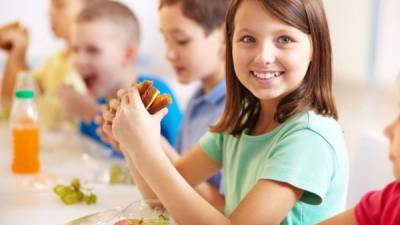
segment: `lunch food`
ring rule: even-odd
[[[21,27],[20,23],[16,21],[17,22],[14,22],[4,25],[0,27],[0,32],[13,30],[16,29],[21,29]]]
[[[159,90],[153,86],[153,82],[151,81],[145,80],[144,82],[136,84],[136,88],[137,87],[144,105],[147,110],[148,110],[150,114],[153,114],[166,107],[170,104],[172,103],[172,101],[171,97],[167,94],[160,94]]]
[[[53,190],[60,198],[67,205],[79,203],[83,201],[87,204],[93,204],[97,202],[97,197],[93,192],[92,194],[91,190],[82,186],[79,179],[75,178],[70,181],[70,185],[67,186],[59,184],[54,187]]]
[[[155,219],[150,220],[138,219],[127,219],[116,222],[115,225],[169,225],[170,223],[170,222],[169,218],[162,214],[161,214]]]

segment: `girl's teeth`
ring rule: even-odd
[[[273,72],[261,73],[253,71],[253,73],[257,78],[266,79],[270,79],[274,77],[277,77],[282,74],[279,72]]]

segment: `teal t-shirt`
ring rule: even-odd
[[[229,216],[253,187],[259,179],[273,180],[287,183],[304,190],[304,194],[284,219],[281,225],[306,225],[313,224],[336,214],[345,209],[345,203],[348,181],[348,157],[342,131],[336,120],[318,115],[312,112],[303,112],[293,116],[272,131],[261,135],[254,136],[245,131],[240,136],[233,136],[226,133],[214,133],[208,132],[200,141],[203,150],[213,159],[221,163],[223,167],[225,194],[225,214]]]

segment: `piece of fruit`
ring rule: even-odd
[[[70,181],[70,185],[67,186],[59,184],[55,186],[54,185],[53,191],[59,196],[63,203],[67,204],[67,205],[79,203],[83,201],[87,204],[93,204],[97,202],[97,196],[89,191],[84,187],[81,184],[79,179],[75,178]]]

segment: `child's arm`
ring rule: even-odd
[[[205,177],[203,173],[206,168],[217,166],[216,162],[212,160],[198,147],[182,159],[177,162],[177,170],[170,164],[168,160],[159,157],[160,161],[154,162],[154,158],[140,157],[140,159],[131,155],[132,160],[139,172],[157,195],[163,204],[179,224],[245,224],[249,225],[254,224],[279,224],[301,196],[303,191],[288,184],[265,180],[260,180],[229,218],[227,218],[213,207],[206,201],[192,188],[198,182]]]
[[[357,220],[356,222],[355,212],[354,208],[352,208],[327,220],[316,225],[344,225],[342,224],[351,225],[358,225]]]
[[[230,217],[226,217],[202,197],[193,187],[197,185],[220,168],[219,163],[211,158],[197,145],[173,165],[163,151],[159,142],[160,134],[159,124],[166,111],[162,111],[153,115],[148,114],[142,103],[137,90],[130,90],[129,99],[123,98],[121,106],[118,110],[112,126],[113,135],[122,146],[126,156],[130,158],[138,172],[164,205],[178,224],[216,224],[220,225],[237,224],[237,225],[279,224],[301,196],[303,191],[288,184],[267,180],[260,180],[244,199]]]
[[[1,95],[2,105],[6,107],[10,106],[12,99],[12,94],[15,84],[16,79],[16,75],[19,71],[28,69],[28,67],[25,59],[26,55],[26,51],[28,44],[28,34],[26,29],[14,29],[16,30],[5,31],[0,33],[0,45],[3,43],[9,43],[6,45],[10,46],[4,69],[2,82]]]
[[[76,117],[87,122],[92,121],[94,118],[97,112],[99,112],[101,108],[93,97],[88,94],[82,94],[78,92],[72,88],[65,85],[61,85],[58,89],[58,97],[63,108],[68,114]]]
[[[204,182],[199,185],[197,185],[196,190],[209,202],[220,211],[223,212],[225,204],[225,199],[219,192],[216,188],[206,182]],[[133,177],[142,194],[145,199],[157,199],[157,197],[144,180],[142,176],[138,172],[132,161],[129,157],[125,157]],[[100,116],[96,117],[96,122],[103,128],[99,128],[97,132],[102,139],[107,142],[112,144],[115,149],[120,149],[119,143],[112,137],[110,125],[105,123],[105,120]],[[179,155],[168,142],[165,138],[161,137],[161,145],[165,153],[171,162],[175,163],[180,157]],[[111,122],[114,118],[115,115],[111,115],[109,112],[110,107],[115,112],[120,105],[115,100],[111,100],[108,106],[104,110],[105,114],[104,115],[107,121]]]

